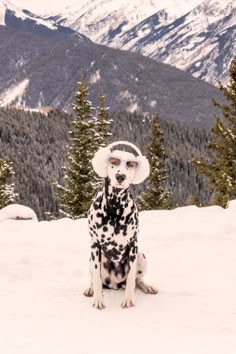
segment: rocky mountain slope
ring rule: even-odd
[[[117,48],[126,49],[137,52],[161,62],[167,63],[190,73],[194,76],[205,80],[213,84],[217,84],[219,80],[223,82],[227,82],[227,74],[231,59],[236,51],[236,0],[170,0],[163,2],[156,0],[145,1],[145,7],[142,0],[130,0],[128,6],[125,0],[118,1],[112,0],[89,0],[80,2],[68,7],[54,18],[58,23],[63,24],[85,34],[95,42],[111,46]]]
[[[32,107],[45,106],[51,106],[61,108],[70,111],[79,80],[83,71],[84,80],[88,83],[91,95],[90,97],[95,107],[98,103],[98,96],[106,93],[108,105],[114,110],[126,110],[132,112],[136,110],[145,113],[159,112],[163,120],[167,118],[185,122],[195,127],[210,127],[212,123],[214,110],[211,103],[211,98],[222,99],[220,92],[212,86],[168,65],[157,62],[138,54],[118,50],[95,44],[85,37],[72,30],[59,25],[55,31],[31,18],[26,20],[13,11],[8,9],[5,14],[5,25],[0,27],[0,105],[5,106],[12,104],[28,105]]]

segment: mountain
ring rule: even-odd
[[[130,30],[136,25],[157,12],[165,8],[166,18],[173,20],[191,10],[195,5],[199,4],[202,0],[166,0],[164,6],[160,0],[145,0],[145,5],[143,0],[130,0],[127,4],[127,0],[121,0],[117,1],[113,0],[82,0],[66,7],[63,11],[52,18],[65,25],[81,32],[89,37],[94,41],[106,45],[112,45],[118,41],[120,37]]]
[[[221,100],[222,96],[218,89],[200,80],[194,78],[182,71],[137,54],[105,47],[91,42],[88,38],[58,24],[53,30],[41,23],[26,11],[20,13],[20,18],[16,11],[8,8],[5,12],[5,25],[0,27],[0,73],[1,77],[0,86],[0,106],[6,106],[10,104],[26,105],[31,107],[50,106],[71,110],[72,104],[79,80],[83,71],[84,80],[88,83],[91,95],[90,97],[95,107],[98,103],[98,95],[107,94],[107,103],[112,110],[126,110],[132,112],[136,110],[145,113],[152,113],[158,111],[163,119],[167,118],[185,122],[195,127],[208,127],[212,125],[214,109],[210,101],[212,97]],[[30,18],[21,17],[27,13]]]
[[[143,1],[130,0],[128,6],[126,1],[104,0],[88,0],[68,7],[56,17],[57,21],[83,33],[96,42],[118,48],[137,52],[161,62],[167,63],[188,72],[194,76],[205,80],[213,84],[217,84],[219,80],[223,82],[227,81],[227,74],[231,60],[236,50],[236,0],[167,0],[164,4],[158,0],[146,1],[144,6]]]
[[[23,30],[32,33],[60,39],[60,38],[64,38],[68,39],[68,36],[72,36],[82,40],[89,40],[86,36],[79,34],[78,31],[75,31],[70,28],[62,26],[53,20],[45,20],[42,16],[38,16],[25,9],[23,10],[16,6],[8,0],[1,0],[0,5],[0,26],[14,28],[17,30]]]

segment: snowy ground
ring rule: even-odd
[[[136,306],[129,309],[120,309],[123,291],[105,290],[106,309],[102,311],[91,308],[91,299],[85,298],[82,294],[88,283],[89,240],[86,220],[73,221],[66,219],[53,222],[15,221],[10,220],[0,223],[0,354],[90,354],[94,353],[111,354],[125,353],[168,354],[236,354],[236,201],[226,211],[218,207],[199,208],[192,206],[169,211],[145,212],[140,215],[141,230],[140,239],[140,247],[148,257],[149,267],[146,279],[153,283],[161,292],[157,295],[146,295],[136,290]]]

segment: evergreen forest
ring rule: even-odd
[[[74,116],[58,110],[52,110],[47,113],[33,112],[10,108],[0,108],[0,158],[9,160],[13,162],[16,198],[16,202],[31,207],[36,213],[40,220],[47,219],[49,214],[53,216],[58,214],[58,205],[55,194],[53,183],[57,182],[63,185],[64,171],[68,151],[69,133]],[[209,205],[211,196],[206,177],[197,173],[196,169],[191,162],[193,156],[200,156],[205,159],[209,159],[209,150],[207,146],[210,136],[210,132],[202,129],[193,128],[187,125],[170,120],[162,120],[160,116],[161,127],[163,134],[166,159],[167,178],[165,182],[170,194],[170,208],[187,205],[194,202],[198,205]],[[109,112],[109,117],[112,121],[111,126],[112,134],[108,141],[127,140],[136,144],[145,155],[150,136],[151,122],[151,117],[136,113],[118,112]],[[145,189],[145,182],[134,189],[136,196]]]

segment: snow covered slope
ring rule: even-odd
[[[164,3],[158,0],[145,0],[145,4],[143,0],[132,0],[128,2],[125,0],[114,1],[116,0],[82,0],[66,7],[60,14],[58,14],[59,21],[68,26],[83,33],[96,42],[107,45],[114,45],[119,37],[134,26],[158,11],[165,9],[171,19],[174,19],[193,9],[195,5],[199,4],[202,0],[168,0]]]
[[[0,25],[6,25],[7,21],[7,17],[10,15],[14,15],[14,17],[19,18],[22,20],[27,21],[32,21],[36,24],[45,26],[53,30],[58,28],[58,25],[54,22],[56,21],[45,20],[41,17],[34,14],[26,10],[23,10],[16,6],[14,4],[7,0],[1,0],[0,3]]]
[[[227,81],[229,65],[236,51],[236,0],[226,1],[207,0],[202,3],[191,11],[175,20],[166,22],[163,12],[159,12],[152,16],[133,28],[121,37],[119,46],[123,48],[139,52],[154,59],[173,65],[181,69],[189,72],[194,76],[205,80],[212,83],[217,83],[219,80],[223,82]]]
[[[232,202],[229,209],[224,210],[219,207],[198,208],[193,206],[167,211],[153,211],[141,213],[140,218],[141,229],[139,247],[148,257],[149,267],[146,279],[158,287],[160,293],[156,295],[146,295],[136,290],[136,307],[124,310],[120,307],[123,291],[105,290],[106,309],[102,311],[91,308],[91,299],[85,298],[82,294],[88,283],[89,240],[86,219],[75,221],[66,219],[50,222],[7,221],[0,223],[0,306],[1,310],[0,323],[0,353],[9,354],[90,354],[94,353],[113,354],[128,353],[133,354],[154,353],[169,354],[234,354],[236,346],[236,304],[235,300],[236,284],[236,260],[235,256],[236,236],[236,202]]]
[[[157,0],[147,0],[144,5],[142,0],[132,0],[128,2],[124,0],[84,0],[69,6],[55,17],[57,21],[85,34],[95,42],[119,48],[135,51],[160,61],[171,64],[213,84],[217,83],[219,79],[224,82],[227,80],[229,64],[236,50],[236,0],[169,0],[164,2]]]

